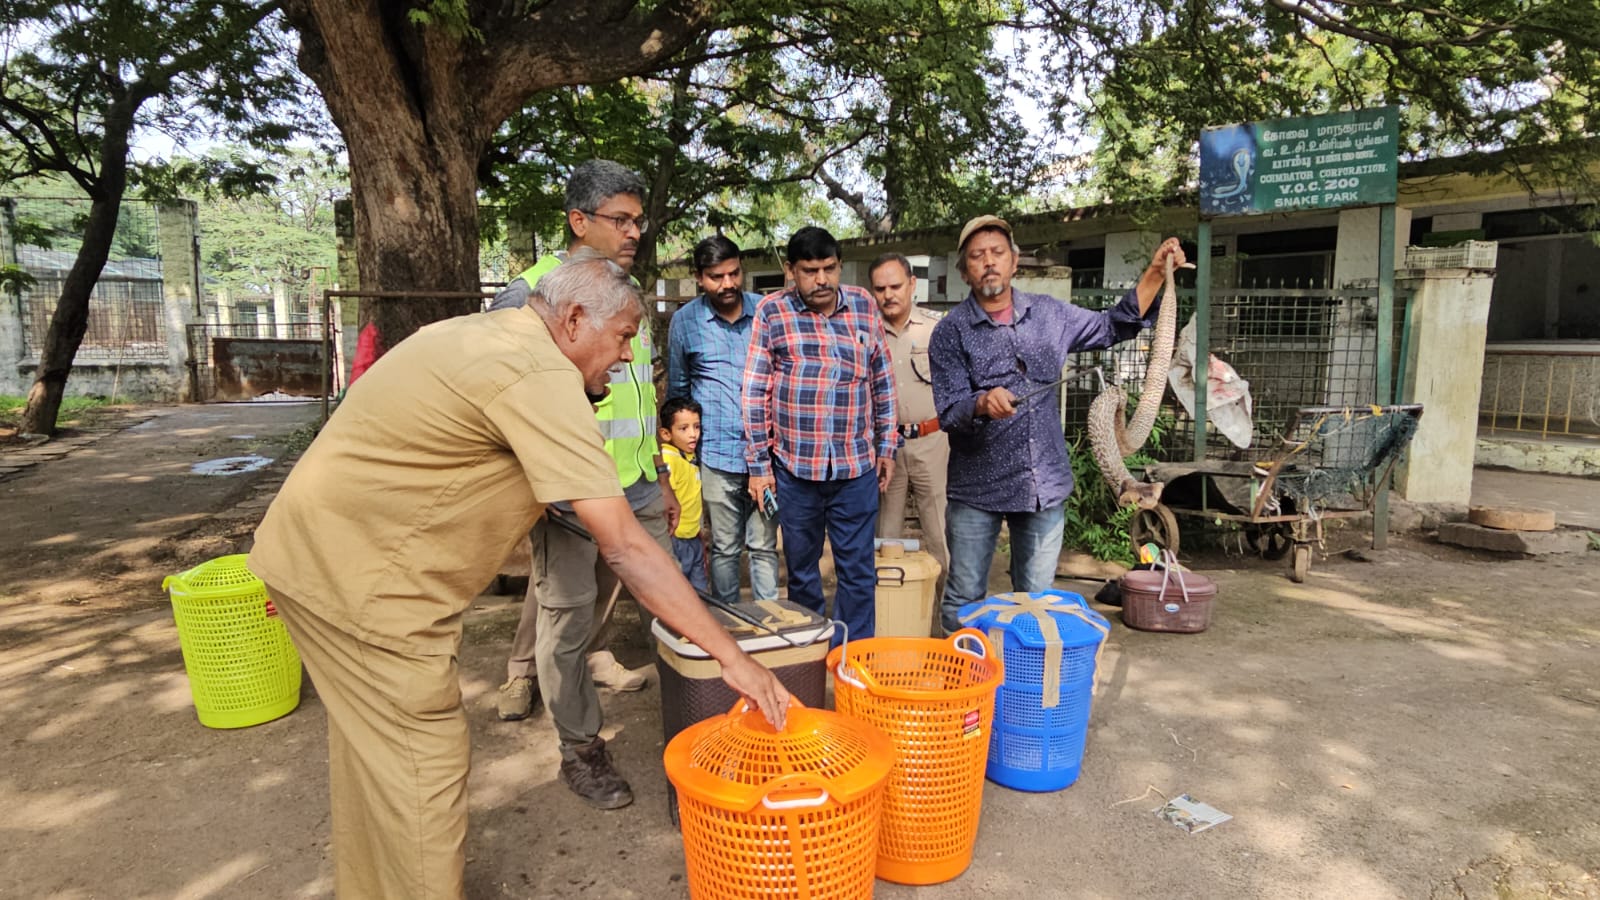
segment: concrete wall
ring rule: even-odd
[[[1012,282],[1014,289],[1028,292],[1045,294],[1063,300],[1070,300],[1072,291],[1071,268],[1063,266],[1021,269]]]
[[[187,325],[204,321],[200,288],[197,207],[192,201],[182,201],[157,208],[158,236],[163,288],[166,358],[161,361],[75,363],[65,390],[68,396],[99,395],[121,400],[156,402],[177,402],[189,396]],[[36,377],[37,359],[23,357],[20,301],[9,294],[0,294],[0,393],[26,395]],[[0,229],[0,246],[10,248],[10,229]]]
[[[353,201],[348,197],[335,200],[336,256],[336,286],[339,290],[356,291],[361,289],[357,259],[354,211]],[[359,300],[355,298],[337,298],[334,322],[338,333],[337,349],[338,365],[336,371],[338,383],[342,386],[349,385],[349,377],[359,335]]]
[[[1373,284],[1378,276],[1379,234],[1379,207],[1340,210],[1338,217],[1338,234],[1335,255],[1333,282],[1335,287],[1366,286]],[[1397,266],[1403,262],[1411,224],[1412,210],[1400,207],[1396,212],[1394,260]]]
[[[1478,465],[1508,468],[1532,472],[1600,478],[1600,448],[1587,441],[1555,441],[1494,437],[1483,437],[1476,441],[1476,461]]]
[[[1401,397],[1424,405],[1424,413],[1404,464],[1398,468],[1395,484],[1401,495],[1411,502],[1465,504],[1470,501],[1489,305],[1494,281],[1494,273],[1452,269],[1432,270],[1396,286],[1413,292],[1407,313],[1410,325],[1410,344],[1405,361],[1405,382],[1401,386]]]
[[[1105,251],[1104,286],[1111,288],[1125,288],[1133,286],[1149,265],[1150,259],[1163,236],[1152,232],[1116,232],[1105,235]]]

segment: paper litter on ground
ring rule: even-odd
[[[1204,803],[1198,802],[1187,794],[1183,794],[1169,801],[1163,806],[1153,810],[1158,817],[1192,834],[1202,831],[1231,820],[1232,816]]]

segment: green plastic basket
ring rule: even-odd
[[[300,658],[261,581],[246,568],[246,554],[218,558],[163,580],[163,589],[169,593],[196,712],[201,725],[221,729],[249,727],[281,717],[298,707],[302,674]]]

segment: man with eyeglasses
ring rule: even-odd
[[[614,767],[600,735],[602,712],[594,683],[620,691],[636,691],[648,684],[644,672],[625,669],[608,649],[611,617],[621,588],[613,571],[600,559],[595,544],[540,519],[531,532],[532,573],[507,667],[508,679],[498,690],[498,714],[502,720],[520,720],[531,715],[536,687],[550,711],[562,746],[561,780],[575,793],[597,809],[617,809],[632,803],[631,788]],[[669,553],[680,509],[657,440],[657,399],[653,381],[652,338],[647,322],[631,340],[631,361],[611,369],[607,395],[595,405],[595,413],[630,507],[646,531]],[[641,176],[614,162],[595,159],[576,167],[565,190],[570,256],[583,248],[601,254],[626,269],[632,265],[647,220],[642,216],[645,186]],[[563,262],[551,253],[518,277],[497,295],[490,309],[524,306],[533,284]]]
[[[972,291],[934,327],[929,349],[935,406],[950,446],[946,517],[950,562],[940,614],[947,634],[961,627],[959,608],[987,596],[988,575],[1002,522],[1009,526],[1012,590],[1037,593],[1053,583],[1064,531],[1064,503],[1074,487],[1069,458],[1053,392],[1044,389],[1057,380],[1071,353],[1104,348],[1132,338],[1154,321],[1168,255],[1179,265],[1186,260],[1176,237],[1157,246],[1148,269],[1120,301],[1108,310],[1095,313],[1045,295],[1015,291],[1011,283],[1019,264],[1019,252],[1007,221],[988,214],[966,222],[958,239],[957,268]]]

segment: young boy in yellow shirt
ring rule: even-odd
[[[669,470],[669,482],[680,505],[680,517],[672,539],[674,553],[685,575],[693,586],[703,594],[709,591],[709,573],[706,546],[709,535],[702,529],[702,504],[701,481],[695,454],[701,435],[701,406],[693,400],[680,397],[669,399],[661,408],[659,420],[659,440],[664,460]]]

